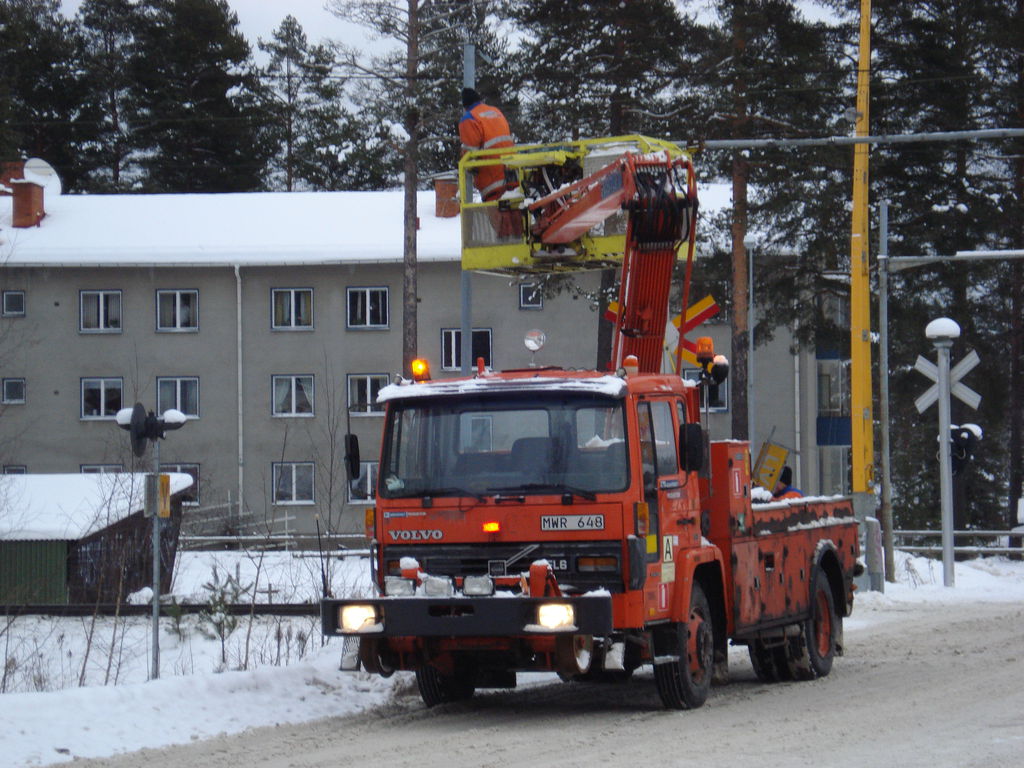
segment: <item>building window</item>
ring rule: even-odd
[[[177,409],[190,418],[199,418],[199,381],[198,377],[157,377],[157,412],[162,414],[169,409]]]
[[[837,359],[817,359],[818,394],[818,416],[836,418],[850,416],[850,395],[844,366],[842,361]]]
[[[360,462],[360,476],[352,480],[349,487],[349,502],[354,504],[371,503],[375,500],[375,492],[378,470],[378,462]]]
[[[82,378],[81,383],[81,419],[113,419],[122,406],[122,378]]]
[[[80,291],[80,331],[94,333],[121,332],[121,290],[100,290],[98,291]]]
[[[313,329],[313,291],[310,287],[301,289],[272,289],[272,311],[273,315],[272,326],[274,330],[286,330]]]
[[[2,292],[2,316],[7,317],[25,317],[25,292],[20,290],[6,290]]]
[[[25,404],[26,389],[25,379],[21,378],[4,378],[2,381],[2,404]]]
[[[522,310],[539,310],[543,309],[543,294],[539,285],[523,283],[519,285],[519,308]]]
[[[3,473],[10,475],[20,475],[27,474],[27,467],[24,465],[3,465]]]
[[[728,389],[728,379],[718,384],[710,382],[701,387],[700,404],[702,411],[706,406],[710,412],[725,412],[729,410]],[[684,379],[691,381],[700,381],[700,369],[683,369]]]
[[[283,462],[273,464],[274,502],[278,504],[314,504],[314,466],[312,462]]]
[[[376,403],[378,392],[390,382],[387,374],[353,374],[348,376],[348,403],[349,411],[355,413],[380,413],[384,410],[383,405]]]
[[[160,471],[164,473],[182,473],[190,475],[193,480],[192,485],[180,494],[180,498],[183,505],[190,506],[198,506],[200,502],[199,491],[199,464],[189,463],[160,463]]]
[[[387,328],[389,324],[389,300],[387,287],[365,287],[355,288],[349,287],[347,291],[347,327],[351,329],[358,329],[362,328],[375,329]]]
[[[199,298],[197,290],[157,290],[157,330],[162,332],[185,331],[198,331],[198,304]]]
[[[81,473],[86,474],[111,474],[123,472],[123,464],[83,464],[80,468]]]
[[[274,416],[313,416],[314,386],[314,377],[310,375],[274,375],[272,383],[273,396],[272,411]]]
[[[461,329],[442,329],[442,370],[448,370],[452,371],[461,369]],[[473,329],[472,336],[471,364],[475,364],[476,360],[482,356],[485,366],[491,366],[491,329]]]

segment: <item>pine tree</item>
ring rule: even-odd
[[[890,280],[889,323],[892,371],[880,373],[891,377],[893,495],[897,527],[937,526],[938,493],[934,413],[919,416],[911,403],[926,383],[911,369],[918,354],[935,357],[922,332],[929,320],[948,315],[959,323],[963,333],[953,349],[954,362],[974,348],[987,366],[986,376],[971,375],[967,383],[983,396],[977,413],[953,399],[953,423],[976,422],[986,431],[968,480],[972,484],[969,508],[957,510],[957,527],[972,524],[988,527],[998,525],[1006,507],[1008,422],[1007,403],[1018,413],[1021,405],[1010,390],[1013,310],[1011,290],[1015,268],[1011,264],[973,261],[958,266],[940,265],[919,268]],[[872,115],[872,133],[916,133],[997,127],[1000,110],[994,107],[1007,85],[1001,63],[1019,56],[1019,37],[1014,44],[1004,33],[1012,24],[1015,9],[1012,0],[927,0],[910,4],[891,0],[876,0],[874,7]],[[1006,212],[1015,210],[1013,164],[994,144],[962,142],[884,145],[871,150],[872,198],[890,201],[890,255],[950,255],[959,250],[1005,247],[1012,242]]]
[[[522,131],[529,141],[553,141],[656,131],[659,126],[648,118],[670,111],[665,91],[677,72],[687,47],[686,27],[674,4],[666,0],[636,0],[632,2],[571,2],[567,0],[514,0],[508,5],[511,16],[527,35],[514,59],[522,80],[520,88],[526,93]]]
[[[86,172],[87,161],[81,151],[95,123],[95,115],[89,112],[82,75],[83,41],[72,23],[61,16],[59,0],[0,0],[0,149],[0,157],[7,159],[31,156],[39,157],[54,165],[66,190],[78,189]]]
[[[210,192],[253,191],[261,188],[265,167],[272,147],[266,128],[268,117],[261,109],[260,86],[251,62],[249,46],[237,29],[237,19],[225,0],[143,0],[132,71],[140,121],[134,133],[146,176],[144,187],[149,192]]]
[[[130,161],[134,107],[131,97],[132,83],[129,69],[124,64],[130,58],[134,43],[134,32],[138,22],[135,4],[129,0],[84,0],[79,10],[78,18],[86,43],[86,65],[89,103],[95,105],[98,116],[89,150],[92,169],[87,182],[88,192],[129,191],[139,180],[138,169]]]
[[[274,118],[274,136],[280,148],[271,166],[275,186],[291,191],[296,188],[319,190],[353,188],[348,160],[352,150],[370,130],[370,125],[360,123],[341,105],[346,83],[336,72],[334,56],[326,45],[310,46],[302,27],[294,17],[287,16],[269,42],[259,41],[259,47],[271,56],[263,75],[268,84]]]
[[[825,301],[808,299],[846,291],[827,278],[828,273],[844,266],[849,239],[843,226],[836,226],[835,216],[849,193],[849,162],[829,150],[738,149],[700,154],[698,166],[706,179],[731,180],[733,191],[732,219],[703,223],[705,237],[709,226],[728,227],[728,234],[718,231],[714,258],[716,290],[729,290],[716,298],[731,307],[734,341],[731,357],[733,435],[749,435],[746,404],[748,311],[748,257],[743,240],[751,233],[756,238],[754,295],[772,299],[758,301],[755,343],[764,343],[781,324],[820,346],[842,348],[843,340],[835,323],[828,321]],[[827,135],[837,130],[845,90],[835,34],[827,25],[807,22],[790,0],[721,0],[714,5],[716,16],[710,23],[695,27],[689,37],[693,60],[680,73],[680,98],[686,106],[674,126],[677,135],[689,139],[793,138]],[[729,258],[731,280],[721,281],[722,260]]]

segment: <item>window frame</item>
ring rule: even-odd
[[[519,309],[525,311],[541,311],[544,307],[544,296],[539,284],[535,283],[519,283]],[[526,292],[528,291],[536,295],[536,300],[532,302],[527,301]]]
[[[273,374],[271,384],[271,415],[275,418],[313,418],[315,414],[315,374]],[[277,407],[277,381],[282,379],[290,379],[290,410],[278,412]],[[296,379],[309,379],[309,385],[307,393],[307,397],[310,407],[309,412],[300,412],[296,410]]]
[[[27,465],[13,464],[3,465],[3,474],[8,475],[21,475],[28,474],[27,469]]]
[[[123,330],[123,291],[119,289],[80,289],[79,294],[79,332],[83,334],[120,334]],[[97,302],[96,311],[98,326],[94,328],[86,328],[85,323],[85,312],[86,298],[94,296]],[[103,299],[106,296],[117,296],[118,316],[118,323],[117,327],[111,327]]]
[[[123,472],[124,468],[123,464],[114,463],[104,464],[80,464],[80,474],[113,474]]]
[[[199,329],[199,289],[156,289],[156,331],[160,333],[197,333]],[[175,326],[162,326],[161,321],[161,299],[166,296],[172,296],[174,300],[174,310]],[[190,293],[194,298],[192,325],[181,325],[181,296]]]
[[[124,390],[123,377],[109,377],[91,376],[91,377],[80,377],[80,420],[89,421],[110,421],[115,419],[117,411],[123,406],[124,398]],[[101,393],[100,402],[103,407],[102,410],[105,411],[107,383],[116,382],[121,392],[121,405],[111,413],[102,413],[98,415],[87,415],[85,412],[85,404],[84,400],[85,396],[86,382],[95,381],[101,382]]]
[[[361,461],[359,477],[352,480],[348,485],[348,503],[354,505],[374,504],[376,500],[376,489],[379,467],[379,461]],[[361,498],[353,496],[354,490],[358,486],[366,496]]]
[[[199,419],[201,414],[200,397],[200,378],[196,376],[157,376],[156,381],[157,407],[158,413],[162,414],[169,408],[173,408],[183,413],[187,419],[194,420]],[[192,414],[182,407],[182,393],[181,386],[182,382],[195,382],[195,396],[196,412]],[[175,391],[174,404],[165,407],[161,400],[161,384],[175,381]]]
[[[390,286],[347,286],[346,291],[345,321],[347,330],[390,330]],[[370,293],[376,291],[383,292],[383,307],[384,319],[383,323],[372,323],[370,316]],[[366,317],[363,323],[352,323],[352,298],[354,294],[363,294]]]
[[[2,304],[0,304],[0,316],[14,318],[25,317],[27,309],[26,304],[26,291],[18,289],[6,289],[2,291]],[[21,300],[21,311],[13,311],[8,308],[8,297],[19,296]]]
[[[275,331],[296,332],[305,332],[315,330],[315,320],[314,291],[313,287],[292,287],[290,288],[271,288],[271,310],[270,314],[271,324],[271,329]],[[298,316],[296,298],[299,293],[309,293],[309,322],[305,324],[297,323]],[[277,300],[278,295],[289,295],[288,304],[291,321],[287,324],[278,324],[276,312]]]
[[[200,506],[200,464],[193,462],[174,462],[164,463],[162,462],[159,469],[161,473],[175,472],[187,474],[193,476],[193,485],[181,494],[181,506],[196,507]],[[194,473],[188,469],[194,467]]]
[[[21,405],[25,404],[27,395],[26,380],[22,377],[6,377],[2,379],[2,391],[0,391],[0,402],[4,405]],[[21,387],[21,398],[8,398],[8,384],[20,383]]]
[[[378,404],[375,397],[371,397],[372,393],[370,386],[373,379],[379,379],[383,382],[379,389],[390,384],[390,376],[386,373],[359,373],[347,375],[347,384],[346,391],[348,412],[355,416],[382,416],[384,412],[384,404]],[[352,391],[353,384],[367,387],[365,393],[367,401],[365,407],[358,406],[353,404]]]
[[[314,461],[285,461],[283,462],[272,462],[272,471],[271,476],[273,485],[272,492],[272,504],[277,505],[299,506],[304,505],[314,505],[316,501],[315,482],[316,478]],[[308,467],[310,471],[310,487],[311,497],[307,499],[303,498],[296,498],[297,483],[296,478],[296,470],[302,467]],[[291,500],[282,500],[278,498],[279,472],[286,468],[290,471],[292,496]]]
[[[441,328],[441,371],[461,371],[461,328]],[[493,368],[493,332],[491,328],[472,328],[471,333],[474,338],[479,333],[487,333],[487,353],[485,357],[485,366]],[[458,354],[456,354],[456,339],[459,340]],[[475,366],[475,359],[470,363]],[[450,336],[451,342],[446,341]],[[453,359],[449,363],[449,357]]]

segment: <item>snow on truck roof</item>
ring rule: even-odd
[[[634,390],[648,393],[677,392],[681,389],[694,388],[698,383],[669,374],[660,374],[623,377],[592,371],[568,371],[560,369],[507,371],[500,374],[486,374],[468,379],[462,378],[414,383],[406,381],[384,387],[378,393],[377,402],[382,403],[390,400],[482,394],[507,394],[560,391],[623,398],[630,389],[630,383],[635,382]]]
[[[546,391],[562,391],[602,395],[618,398],[624,397],[628,384],[621,378],[614,375],[577,373],[570,375],[564,371],[539,371],[533,374],[492,376],[485,375],[468,379],[440,380],[418,383],[392,384],[382,388],[378,393],[377,402],[384,402],[402,399],[500,393],[527,393],[542,389]]]

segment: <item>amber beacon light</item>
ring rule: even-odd
[[[430,380],[430,369],[427,360],[418,358],[419,359],[412,360],[411,368],[414,381],[420,382]]]

